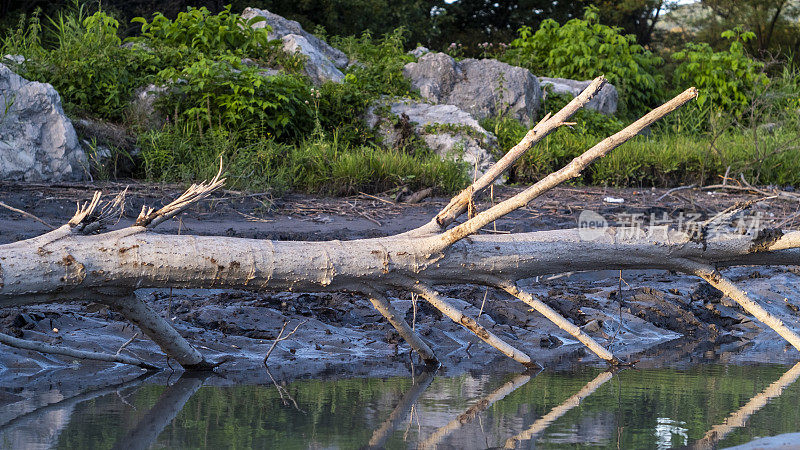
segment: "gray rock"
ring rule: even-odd
[[[242,18],[248,20],[254,17],[264,17],[266,20],[253,25],[254,28],[263,28],[268,25],[273,29],[269,34],[269,39],[280,39],[287,35],[293,34],[303,36],[320,53],[324,55],[340,70],[348,66],[348,57],[341,51],[332,47],[312,34],[305,31],[298,22],[287,19],[264,9],[251,8],[247,7],[242,14]]]
[[[442,157],[464,162],[469,166],[470,179],[475,175],[475,168],[477,163],[477,176],[481,175],[495,162],[489,151],[497,147],[497,141],[494,135],[482,128],[473,116],[453,105],[434,105],[406,99],[392,101],[384,100],[368,109],[366,117],[367,125],[378,130],[384,144],[395,148],[404,138],[405,131],[403,125],[411,127],[411,131],[422,139],[430,149]],[[401,123],[396,125],[387,117],[382,117],[380,111],[388,107],[390,115],[401,118]]]
[[[426,47],[423,46],[419,46],[413,50],[409,51],[408,54],[413,56],[417,58],[419,58],[426,54],[432,52]]]
[[[26,62],[26,58],[22,55],[16,55],[8,54],[3,56],[3,60],[20,65]]]
[[[412,87],[419,90],[423,98],[435,103],[455,105],[480,119],[504,114],[508,114],[525,123],[531,123],[540,104],[541,92],[537,78],[526,69],[490,59],[477,60],[469,59],[458,61],[443,53],[429,53],[422,56],[417,63],[408,63],[403,70],[403,75],[410,79]]]
[[[64,114],[59,95],[51,85],[27,80],[14,73],[6,66],[0,63],[0,128],[0,180],[29,181],[48,181],[81,180],[86,178],[87,159],[71,122]]]
[[[149,130],[161,128],[165,124],[166,119],[155,107],[156,101],[167,93],[169,88],[166,86],[157,86],[153,83],[136,90],[128,110],[132,121]]]
[[[555,94],[566,94],[574,97],[578,95],[587,87],[591,84],[591,80],[584,81],[580,81],[562,78],[556,78],[540,77],[539,80],[543,90],[547,90]],[[615,87],[611,83],[606,83],[600,91],[587,103],[586,108],[595,110],[606,115],[612,115],[616,113],[618,106],[618,93]]]
[[[283,45],[284,50],[288,53],[300,53],[307,57],[304,67],[306,74],[310,77],[314,84],[319,85],[327,81],[340,82],[344,79],[344,75],[334,63],[319,47],[315,45],[304,36],[297,34],[289,34],[282,37]]]

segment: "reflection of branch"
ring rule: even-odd
[[[767,404],[772,399],[781,395],[784,389],[796,381],[800,376],[800,363],[797,363],[776,381],[771,384],[763,391],[755,396],[746,404],[738,410],[727,417],[723,423],[715,426],[705,434],[703,438],[696,442],[692,447],[698,449],[706,449],[715,448],[717,443],[723,439],[731,432],[735,429],[745,426],[747,421],[751,415],[757,412]]]
[[[601,386],[612,378],[612,372],[607,371],[601,373],[594,379],[585,385],[582,389],[533,423],[527,430],[508,439],[505,444],[505,448],[516,448],[518,443],[535,438],[540,433],[546,429],[550,424],[580,404],[580,402],[593,393]]]
[[[444,439],[464,425],[469,423],[481,412],[487,409],[496,402],[501,400],[531,380],[530,374],[519,374],[511,380],[480,400],[469,408],[463,413],[444,426],[433,432],[426,440],[419,444],[418,448],[437,448]]]
[[[269,376],[276,388],[280,396],[281,401],[282,401],[285,407],[289,405],[287,398],[293,403],[295,409],[301,412],[301,413],[305,413],[305,411],[301,410],[298,405],[294,398],[289,394],[288,390],[279,384],[277,382],[271,373],[268,367],[265,368]]]
[[[38,419],[50,412],[57,411],[69,411],[76,405],[83,402],[141,384],[142,382],[154,374],[154,372],[147,372],[133,379],[112,385],[86,391],[80,393],[71,397],[66,398],[54,403],[51,403],[16,417],[0,426],[0,435],[1,435],[29,421]]]
[[[379,428],[375,430],[368,444],[364,448],[371,449],[383,448],[388,438],[400,423],[404,421],[422,393],[426,390],[433,381],[436,369],[431,370],[423,370],[419,376],[413,380],[414,384],[410,390],[406,393],[388,417]]]
[[[156,403],[139,421],[137,425],[115,444],[114,449],[148,449],[163,430],[177,415],[183,408],[187,402],[203,384],[206,378],[210,376],[211,372],[186,372],[172,385],[167,387],[161,395]]]

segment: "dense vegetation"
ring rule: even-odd
[[[270,9],[302,20],[304,25],[360,63],[349,67],[344,81],[315,87],[304,74],[304,58],[285,53],[278,41],[269,41],[267,28],[256,29],[234,12],[247,5],[199,7],[119,21],[131,11],[114,7],[108,10],[77,1],[45,14],[38,9],[18,16],[17,24],[3,31],[1,54],[23,55],[26,61],[13,68],[27,78],[51,83],[60,92],[69,115],[111,123],[133,138],[133,147],[91,135],[93,145],[111,146],[117,158],[131,159],[132,148],[142,149],[133,175],[161,181],[192,181],[214,174],[220,155],[226,163],[233,188],[287,190],[342,195],[362,190],[378,192],[404,186],[413,189],[432,185],[443,191],[457,190],[466,183],[465,166],[441,160],[413,138],[398,148],[384,148],[363,122],[363,111],[381,96],[417,96],[401,73],[403,65],[416,59],[405,52],[421,40],[457,56],[491,57],[532,69],[535,75],[587,79],[603,74],[620,89],[620,110],[614,118],[583,110],[576,116],[577,126],[556,132],[512,169],[511,180],[525,184],[550,172],[674,93],[694,84],[702,91],[698,101],[654,127],[650,135],[638,137],[591,168],[578,182],[611,185],[667,185],[714,182],[725,172],[762,184],[797,184],[800,180],[800,160],[796,157],[800,140],[800,73],[789,57],[762,59],[773,43],[792,33],[791,25],[779,20],[773,24],[780,32],[767,38],[762,31],[739,26],[718,33],[720,38],[696,43],[674,35],[652,42],[655,34],[625,20],[645,20],[661,2],[635,2],[627,12],[596,1],[582,11],[552,10],[549,17],[533,16],[510,35],[491,14],[480,16],[496,25],[492,42],[473,43],[477,34],[461,42],[439,41],[418,31],[421,23],[437,34],[470,12],[477,14],[483,2],[458,1],[452,4],[419,1],[417,10],[428,8],[430,15],[415,19],[401,11],[373,22],[340,21],[337,29],[308,7],[314,2],[271,2]],[[504,152],[527,130],[509,116],[486,119],[483,127],[497,135]],[[132,106],[131,99],[150,84],[168,87],[155,105],[161,119],[153,128],[153,118]],[[556,110],[569,99],[549,94],[541,112]],[[507,13],[507,26],[520,19],[519,9],[495,7],[492,14]],[[113,169],[99,163],[94,169],[95,177],[117,176]],[[366,2],[365,17],[385,12],[378,2]],[[329,0],[325,7],[340,14],[348,0]],[[280,69],[279,74],[265,74],[263,67]],[[389,24],[406,24],[410,27],[392,29]],[[713,8],[724,8],[724,1],[715,1]]]

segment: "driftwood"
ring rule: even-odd
[[[158,210],[145,207],[132,227],[101,232],[119,212],[121,199],[103,204],[98,194],[65,225],[36,238],[0,246],[0,308],[41,303],[91,300],[109,305],[135,324],[161,347],[166,354],[186,368],[203,369],[215,367],[165,320],[131,293],[137,288],[226,288],[299,292],[346,291],[368,296],[374,306],[426,362],[436,364],[436,354],[393,307],[385,295],[388,290],[416,293],[449,318],[524,366],[534,366],[531,357],[487,329],[439,295],[435,286],[454,284],[477,284],[506,291],[551,320],[607,362],[619,362],[610,352],[538,298],[520,288],[517,281],[540,275],[573,271],[643,268],[674,270],[701,277],[733,299],[800,350],[800,337],[717,272],[717,268],[737,265],[796,264],[800,255],[800,232],[760,230],[752,236],[733,232],[712,237],[666,229],[661,233],[623,233],[611,227],[592,240],[582,239],[578,229],[525,233],[477,235],[483,227],[517,209],[561,183],[576,177],[590,164],[698,95],[692,87],[612,136],[605,139],[562,168],[514,196],[455,225],[457,219],[472,206],[474,197],[486,189],[531,147],[562,125],[600,90],[606,80],[600,76],[558,113],[545,116],[522,140],[480,178],[458,195],[425,226],[395,236],[348,241],[290,242],[207,236],[154,234],[149,230],[220,188],[225,180],[219,175],[207,183],[194,185],[175,201]]]

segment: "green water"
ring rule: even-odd
[[[776,365],[731,366],[703,365],[685,369],[626,370],[612,374],[593,367],[577,372],[543,372],[527,376],[516,374],[466,374],[455,377],[419,375],[413,380],[409,377],[379,379],[301,380],[285,384],[284,400],[267,376],[265,385],[214,387],[212,379],[180,378],[168,386],[142,382],[72,404],[67,399],[45,414],[0,427],[0,439],[7,447],[20,444],[19,427],[29,428],[58,412],[61,426],[40,443],[45,447],[92,448],[362,448],[371,444],[394,448],[417,448],[422,442],[443,448],[481,448],[511,446],[519,448],[575,448],[585,446],[596,448],[676,448],[695,445],[706,436],[705,443],[723,448],[762,437],[800,431],[800,364],[794,368]],[[746,424],[740,427],[717,428],[719,443],[705,435],[727,420]]]

